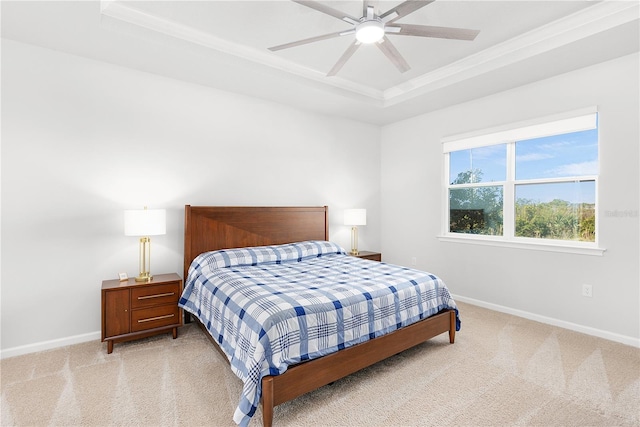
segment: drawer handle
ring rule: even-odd
[[[160,320],[162,319],[174,317],[174,314],[168,314],[170,315],[166,315],[149,318],[138,320],[138,323],[142,323],[151,321]]]
[[[142,296],[138,297],[138,300],[143,300],[147,299],[163,297],[168,296],[172,296],[176,294],[173,292],[168,292],[170,293],[154,294],[155,295]]]

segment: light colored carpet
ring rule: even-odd
[[[462,328],[452,346],[443,335],[333,384],[275,408],[274,426],[640,426],[640,349],[635,348],[465,304],[460,304]],[[2,360],[0,364],[1,392],[1,422],[3,426],[99,426],[103,425],[190,426],[233,426],[232,416],[241,391],[241,383],[231,372],[227,364],[196,325],[182,327],[176,341],[166,335],[115,345],[112,355],[106,355],[106,343],[92,342]],[[250,426],[262,425],[259,411]]]

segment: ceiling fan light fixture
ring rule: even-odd
[[[382,39],[385,33],[384,25],[381,21],[377,20],[367,20],[357,25],[356,30],[356,39],[360,42],[365,44],[369,44],[377,42]]]

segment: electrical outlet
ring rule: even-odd
[[[411,261],[412,265],[412,266],[416,266],[417,265],[417,261],[416,257],[412,257]]]
[[[582,295],[585,297],[591,297],[593,296],[592,289],[592,285],[587,284],[583,284],[582,287]]]

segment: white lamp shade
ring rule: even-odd
[[[124,210],[125,235],[130,236],[142,236],[161,235],[166,234],[166,211],[163,209],[140,209],[136,210]]]
[[[346,209],[344,212],[344,224],[354,226],[362,225],[366,225],[366,209]]]

